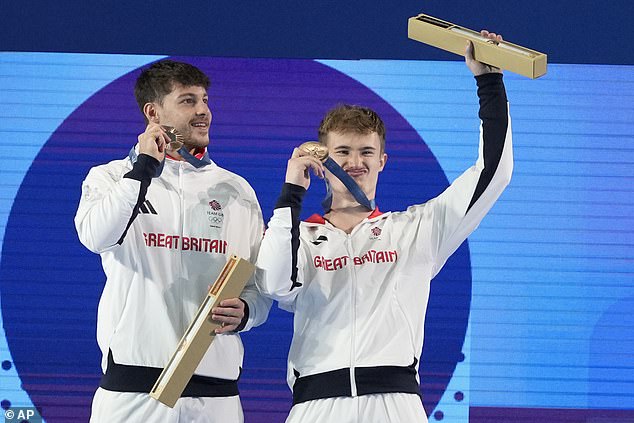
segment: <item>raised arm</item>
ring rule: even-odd
[[[256,284],[263,294],[282,303],[291,303],[303,285],[303,274],[302,270],[305,260],[300,243],[299,232],[301,207],[303,198],[310,184],[309,170],[323,178],[324,171],[322,163],[313,157],[305,154],[296,148],[288,162],[285,182],[264,236],[256,264],[257,268]]]
[[[430,202],[435,222],[432,228],[432,242],[434,247],[435,261],[434,275],[438,272],[448,258],[477,226],[496,201],[510,181],[513,167],[511,124],[507,99],[502,77],[502,72],[498,69],[473,60],[473,45],[468,45],[466,59],[467,64],[474,74],[478,88],[478,94],[480,106],[479,115],[481,121],[479,155],[475,165],[458,177],[444,193]],[[483,31],[483,35],[496,40],[501,40],[501,36]]]
[[[286,182],[278,199],[271,219],[264,236],[256,264],[257,269],[256,282],[258,287],[263,294],[282,303],[291,303],[299,292],[303,284],[303,265],[306,261],[301,251],[299,232],[301,204],[306,191],[303,187]]]
[[[138,136],[139,146],[139,156],[132,169],[121,177],[118,169],[108,169],[104,165],[91,170],[82,185],[82,194],[75,218],[75,224],[80,240],[89,250],[98,253],[114,247],[122,243],[129,227],[138,214],[139,207],[143,203],[148,188],[165,153],[165,145],[169,140],[163,129],[158,124],[149,124],[144,132]]]
[[[120,169],[108,169],[103,166],[92,169],[82,184],[82,194],[75,218],[75,226],[81,242],[90,250],[96,253],[100,253],[122,243],[129,227],[138,214],[139,207],[143,202],[152,177],[159,163],[156,159],[145,155],[140,155],[132,170],[128,172],[121,178],[115,173]]]

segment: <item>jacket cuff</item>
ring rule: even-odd
[[[491,72],[493,73],[487,73],[480,75],[474,77],[478,88],[478,97],[482,98],[485,97],[494,95],[499,94],[503,95],[506,102],[506,96],[505,89],[503,81],[503,74],[501,73]]]
[[[503,74],[502,73],[494,72],[488,72],[490,73],[485,73],[480,75],[474,76],[479,87],[482,85],[489,84],[493,84],[501,82],[503,78]]]
[[[478,114],[481,120],[494,119],[507,119],[508,109],[507,104],[508,102],[501,72],[500,73],[488,73],[475,77],[478,86],[477,93],[479,100],[480,108]]]
[[[156,176],[156,172],[160,164],[160,161],[149,155],[145,154],[140,154],[137,159],[133,166],[132,170],[127,173],[122,177],[128,178],[140,181],[149,181]]]
[[[301,186],[289,183],[284,183],[282,190],[275,205],[275,209],[288,207],[293,208],[301,208],[302,201],[307,190]]]
[[[240,323],[234,331],[236,333],[242,331],[246,326],[250,315],[249,306],[247,302],[241,298],[238,299],[244,304],[244,315]]]

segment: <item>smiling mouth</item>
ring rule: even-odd
[[[206,122],[194,122],[190,124],[193,127],[197,129],[207,129],[209,128],[209,124]]]
[[[359,169],[355,169],[353,170],[346,170],[347,173],[352,177],[357,177],[362,176],[366,173],[365,170]]]

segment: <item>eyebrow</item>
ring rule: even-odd
[[[339,151],[346,151],[351,150],[351,147],[349,146],[338,146],[336,147],[332,150],[336,152]],[[373,146],[364,146],[358,149],[361,151],[376,151],[376,148]]]
[[[194,98],[198,97],[198,95],[194,93],[185,93],[178,96],[177,99],[180,99],[190,97],[194,97]],[[208,98],[208,94],[205,94],[201,97],[204,98]]]

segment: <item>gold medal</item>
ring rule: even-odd
[[[327,147],[315,141],[309,141],[305,142],[299,146],[299,149],[306,154],[314,157],[321,162],[325,162],[328,158],[328,151]]]
[[[173,127],[165,125],[161,125],[164,130],[165,130],[166,134],[170,140],[166,147],[170,151],[178,151],[184,144],[184,136],[178,131]]]
[[[358,202],[369,210],[375,210],[375,203],[373,199],[369,200],[364,192],[356,183],[352,177],[348,174],[329,156],[327,147],[315,141],[310,141],[302,144],[298,147],[300,151],[315,158],[323,163],[324,167],[343,183]],[[332,199],[332,195],[326,178],[327,195],[326,199],[321,203],[326,211],[330,210]]]

